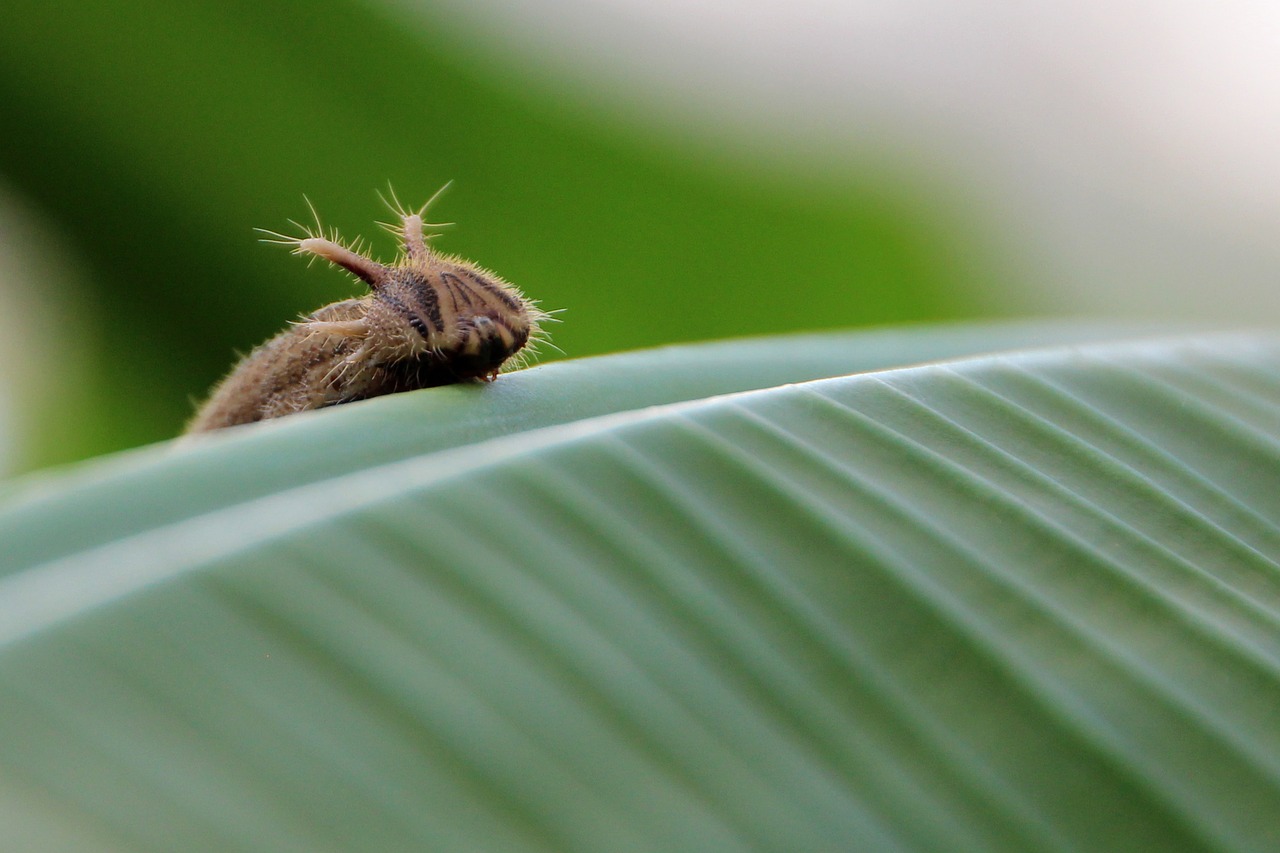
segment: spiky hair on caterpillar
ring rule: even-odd
[[[383,225],[397,236],[400,250],[395,261],[386,265],[365,255],[359,243],[345,244],[335,232],[326,233],[313,206],[314,228],[291,221],[302,236],[290,236],[261,229],[267,241],[291,247],[293,254],[323,259],[350,272],[371,289],[365,296],[329,304],[296,322],[246,355],[214,389],[187,426],[187,435],[395,393],[473,380],[493,381],[501,371],[523,366],[545,336],[543,325],[551,316],[497,275],[465,259],[437,252],[429,243],[436,235],[426,231],[449,223],[427,223],[422,217],[448,184],[417,210],[409,211],[392,196],[387,203],[399,221]]]

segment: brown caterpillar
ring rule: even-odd
[[[185,429],[191,434],[394,393],[476,379],[492,381],[506,364],[523,361],[541,335],[539,324],[549,318],[513,286],[464,259],[437,253],[427,243],[436,234],[424,234],[424,212],[444,188],[417,211],[408,213],[398,202],[387,204],[399,217],[399,225],[384,225],[399,237],[402,252],[393,264],[384,265],[339,242],[336,232],[325,238],[317,216],[315,230],[294,223],[306,236],[296,238],[265,231],[273,242],[293,247],[293,254],[318,256],[351,272],[371,288],[369,295],[326,305],[250,352],[213,390]]]

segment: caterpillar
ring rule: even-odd
[[[188,435],[399,392],[472,380],[493,381],[504,367],[521,364],[537,341],[544,339],[541,325],[550,317],[512,285],[469,261],[435,251],[425,230],[445,224],[424,223],[423,215],[444,188],[416,211],[407,211],[398,201],[388,202],[399,222],[385,226],[397,236],[401,248],[393,264],[378,263],[340,240],[335,232],[326,237],[317,217],[314,229],[292,222],[304,236],[292,237],[261,229],[271,242],[289,246],[296,255],[318,257],[344,269],[368,286],[369,294],[327,305],[303,318],[247,354],[215,388],[185,428]]]

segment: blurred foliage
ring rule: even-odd
[[[99,361],[41,444],[28,452],[26,467],[59,462],[172,436],[234,357],[272,334],[298,314],[359,291],[347,278],[257,243],[251,227],[280,228],[307,215],[304,192],[343,235],[372,237],[376,251],[392,251],[372,222],[386,216],[373,191],[391,183],[406,203],[422,199],[451,178],[456,186],[435,208],[436,217],[460,223],[437,244],[489,266],[550,308],[568,309],[553,339],[571,357],[688,339],[962,316],[979,312],[973,285],[992,277],[991,261],[976,250],[952,200],[937,199],[868,158],[771,171],[710,156],[706,145],[593,106],[582,94],[558,92],[532,69],[445,28],[424,30],[355,0],[54,1],[9,0],[0,41],[0,175],[61,233],[59,252],[70,254],[90,285],[79,308],[94,324],[85,334]]]

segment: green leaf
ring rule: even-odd
[[[452,386],[337,408],[212,435],[175,455],[169,443],[14,482],[7,489],[21,500],[6,511],[0,506],[1,575],[10,567],[46,559],[233,503],[325,478],[492,437],[613,412],[757,388],[1045,342],[1069,343],[1117,336],[1124,326],[1027,323],[959,325],[776,337],[670,347],[550,364],[506,376],[492,386]]]
[[[34,848],[160,850],[1273,849],[1280,843],[1280,422],[1280,338],[1240,336],[1070,348],[972,358],[628,410],[430,450],[220,505],[40,561],[12,565],[0,584],[0,811]],[[342,429],[428,397],[405,395],[278,429]],[[389,417],[387,429],[411,441],[413,423]]]

